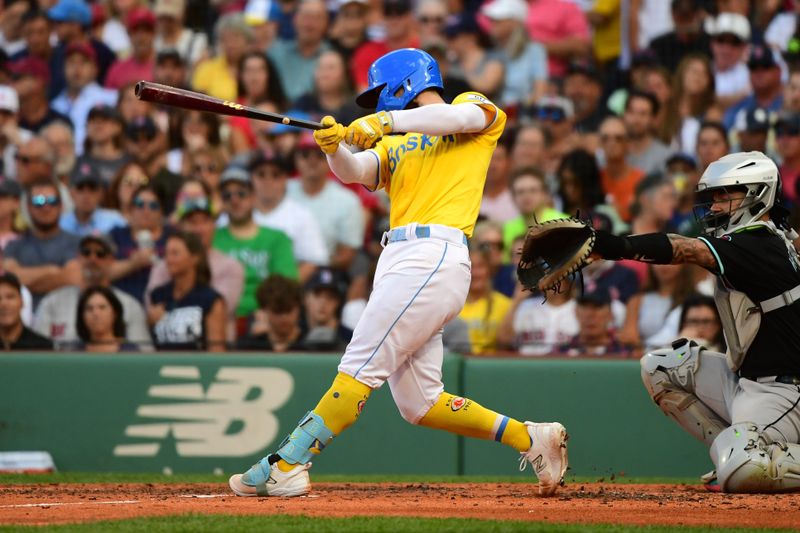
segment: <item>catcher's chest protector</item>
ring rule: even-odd
[[[752,300],[743,293],[727,289],[719,278],[717,278],[714,294],[714,298],[720,317],[727,346],[726,356],[729,367],[734,373],[740,368],[749,349],[758,332],[761,322],[761,312]]]

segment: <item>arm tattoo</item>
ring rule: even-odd
[[[672,264],[692,263],[714,271],[718,269],[717,261],[708,246],[703,242],[696,238],[690,238],[675,234],[667,234],[673,249],[673,253]]]

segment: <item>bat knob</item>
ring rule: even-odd
[[[290,124],[290,120],[289,117],[284,117],[281,122],[285,125],[289,125]]]

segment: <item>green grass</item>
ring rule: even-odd
[[[524,532],[547,533],[554,532],[577,533],[590,532],[613,533],[643,532],[652,533],[710,533],[715,528],[668,526],[647,526],[643,527],[614,525],[567,525],[538,522],[504,521],[466,519],[439,519],[382,517],[315,518],[282,515],[260,516],[184,515],[56,526],[47,526],[48,531],[53,530],[59,533],[114,532],[132,532],[145,530],[149,533],[172,532],[189,532],[194,533],[240,531],[279,532],[347,533],[400,532],[415,533],[507,532]],[[14,532],[29,533],[43,530],[36,526],[0,526],[0,532]],[[749,529],[738,528],[723,530],[727,533],[754,533],[786,531],[775,529]]]
[[[229,477],[210,474],[177,474],[168,476],[158,473],[129,473],[61,472],[49,474],[0,474],[0,484],[80,483],[225,483]],[[530,483],[534,478],[530,475],[502,476],[448,476],[399,474],[395,475],[332,475],[312,475],[312,481],[322,483],[336,483],[359,482],[375,483],[386,482],[411,483]],[[699,484],[699,478],[628,477],[603,477],[571,476],[567,475],[566,480],[569,484],[598,482],[619,483],[657,483],[680,484]]]

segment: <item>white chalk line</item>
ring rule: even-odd
[[[0,505],[0,508],[16,508],[39,507],[71,506],[78,505],[116,505],[140,503],[140,500],[114,500],[110,501],[99,501],[77,502],[60,502],[38,503],[20,504],[4,505]]]

